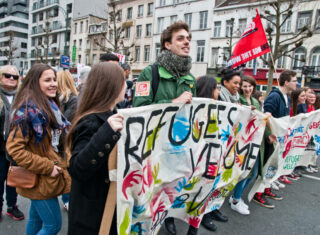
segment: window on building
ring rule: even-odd
[[[205,29],[207,28],[208,12],[209,11],[203,11],[201,12],[200,13],[200,21],[199,28],[201,29]]]
[[[130,38],[130,35],[131,27],[126,27],[125,30],[125,36],[126,38]]]
[[[190,31],[191,29],[192,15],[192,13],[186,13],[188,14],[184,14],[184,19],[187,24],[188,24],[189,28]]]
[[[27,43],[21,42],[21,48],[27,48]]]
[[[281,28],[281,33],[287,33],[291,32],[291,16],[288,17],[287,13],[286,15],[283,15],[282,20],[283,22],[284,20],[284,22]]]
[[[21,52],[21,58],[26,58],[27,57],[27,53],[25,52]],[[20,66],[23,67],[23,64]],[[23,62],[22,61],[22,63],[23,63]]]
[[[127,9],[127,19],[132,19],[132,14],[133,8],[131,7]]]
[[[311,25],[312,13],[311,11],[309,12],[300,12],[298,13],[297,24],[297,31],[301,30],[304,26],[308,26],[309,28]]]
[[[172,24],[177,21],[177,15],[174,15],[170,16],[170,24]]]
[[[302,67],[305,63],[306,54],[306,50],[302,47],[296,49],[293,55],[293,66],[292,64],[293,69],[301,69]]]
[[[82,64],[81,63],[81,55],[78,55],[78,63]]]
[[[212,55],[210,67],[216,68],[218,63],[219,55],[219,48],[212,48],[211,57]]]
[[[82,48],[82,39],[80,39],[79,42],[79,50],[83,49]]]
[[[161,43],[156,43],[155,48],[155,54],[157,59],[160,53],[160,47],[161,49],[160,44]]]
[[[79,29],[80,32],[78,33],[83,33],[83,22],[81,20],[80,25],[80,31]]]
[[[149,62],[150,58],[150,46],[145,46],[144,49],[144,60],[145,62]]]
[[[178,4],[180,1],[181,0],[173,0],[173,4]]]
[[[119,21],[123,20],[122,19],[122,10],[118,10],[117,14],[118,12],[117,19]]]
[[[139,5],[138,8],[138,15],[136,16],[140,17],[143,17],[143,11],[144,5]]]
[[[148,10],[147,14],[148,16],[152,16],[153,15],[153,11],[154,5],[153,3],[148,3]]]
[[[268,68],[269,67],[268,62],[270,58],[269,52],[268,54],[264,54],[263,57],[264,58],[262,66],[264,68]]]
[[[276,17],[274,16],[268,16],[270,17],[266,17],[268,18],[267,25],[266,29],[270,28],[272,29],[272,33],[275,33],[276,29],[275,22],[276,24]]]
[[[102,49],[103,48],[105,47],[105,38],[101,38],[100,44]]]
[[[204,62],[204,58],[205,46],[205,42],[204,40],[201,40],[197,41],[197,57],[196,61],[199,62]]]
[[[147,24],[146,27],[146,37],[151,36],[152,24]]]
[[[162,6],[165,6],[166,4],[166,0],[160,0],[160,4],[158,5]]]
[[[74,34],[77,34],[77,23],[75,23],[74,26]]]
[[[282,56],[278,58],[277,63],[277,67],[280,68],[287,68],[285,67],[286,65],[286,56]],[[287,47],[286,49],[281,53],[285,53],[286,50],[287,52]]]
[[[86,43],[86,49],[90,49],[90,40],[87,40]]]
[[[73,41],[73,46],[76,46],[76,42],[78,41],[74,40]]]
[[[58,17],[59,13],[59,9],[58,8],[54,8],[53,11],[53,15],[54,17]]]
[[[316,47],[316,48],[312,50],[311,55],[311,66],[320,66],[320,47]],[[319,72],[319,67],[318,70]]]
[[[142,34],[142,25],[137,25],[136,28],[136,36],[137,38],[141,38]]]
[[[94,65],[97,61],[96,62],[97,58],[96,54],[93,54],[92,58],[92,62]]]
[[[315,28],[316,30],[320,30],[320,10],[318,10],[317,13],[315,24]]]
[[[239,19],[239,26],[238,31],[239,29],[239,35],[242,35],[244,32],[246,28],[247,20],[248,19]]]
[[[220,37],[221,33],[221,21],[218,21],[214,22],[214,28],[213,37],[217,38]]]
[[[85,31],[86,32],[88,32],[88,20],[86,20]]]
[[[50,37],[52,37],[52,43],[57,43],[57,34],[54,34]]]
[[[140,61],[140,46],[136,46],[135,49],[135,61],[138,62]]]
[[[41,46],[43,41],[42,42],[42,37],[39,37],[38,40],[38,45]]]
[[[35,46],[36,42],[36,39],[34,38],[32,38],[31,43],[32,46]]]
[[[164,25],[164,17],[158,17],[157,21],[158,25],[157,31],[158,33],[162,33]]]
[[[37,19],[37,15],[34,13],[32,17],[32,23],[36,23]]]
[[[68,15],[70,13],[72,13],[72,3],[68,3],[70,4],[67,4],[67,11]]]
[[[42,21],[43,19],[43,12],[40,12],[39,15],[39,21]]]
[[[85,64],[88,65],[89,65],[89,55],[87,53],[85,59]]]
[[[232,30],[234,21],[232,20],[227,20],[226,23],[226,37],[230,37],[231,35]]]
[[[223,60],[222,65],[225,66],[229,60],[230,58],[231,57],[229,48],[225,47],[223,49]]]

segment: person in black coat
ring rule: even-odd
[[[110,154],[120,137],[120,132],[123,127],[123,117],[114,110],[117,103],[123,101],[126,85],[123,71],[120,66],[109,62],[105,62],[97,64],[93,67],[89,74],[86,86],[83,91],[83,97],[79,104],[78,109],[68,136],[67,143],[68,149],[71,153],[69,159],[69,171],[72,178],[72,182],[69,207],[69,220],[68,235],[97,235],[99,231],[110,184],[108,168],[108,159]],[[116,215],[114,215],[111,227],[110,234],[117,234],[116,221]]]

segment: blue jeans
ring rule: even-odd
[[[8,172],[9,165],[9,161],[6,158],[5,154],[3,153],[1,154],[0,152],[0,212],[2,209],[3,202],[4,200],[3,196],[4,194],[4,190],[6,190],[6,197],[7,205],[8,207],[12,207],[16,205],[17,201],[17,196],[16,189],[7,185],[6,181]]]
[[[62,223],[62,218],[61,216],[59,203],[57,197],[52,199],[42,200],[31,200],[31,204],[29,214],[29,219],[27,223],[26,235],[56,235],[60,231]]]
[[[250,184],[253,179],[255,179],[258,173],[258,170],[260,158],[260,153],[257,158],[251,173],[252,174],[250,178],[243,179],[242,181],[238,182],[234,189],[234,193],[233,198],[235,201],[240,201],[242,194],[245,188]]]

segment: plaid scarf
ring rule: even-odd
[[[30,99],[27,104],[25,102],[15,113],[15,110],[12,111],[12,114],[14,114],[10,127],[10,132],[14,126],[21,128],[23,136],[26,137],[28,134],[30,138],[34,138],[34,141],[36,144],[42,141],[44,137],[47,133],[46,129],[49,123],[47,114],[42,110]],[[49,100],[50,105],[55,117],[57,124],[51,128],[53,129],[66,130],[70,124],[67,120],[62,114],[55,102],[51,100]],[[14,132],[13,139],[15,135]]]

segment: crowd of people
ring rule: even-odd
[[[210,76],[202,76],[196,79],[191,73],[191,57],[189,56],[191,35],[187,24],[179,21],[170,26],[161,33],[161,53],[153,64],[144,69],[135,83],[129,80],[130,68],[128,64],[119,64],[119,58],[111,53],[101,55],[99,64],[82,69],[77,88],[69,71],[56,71],[50,66],[43,64],[34,64],[22,82],[16,68],[10,65],[2,67],[0,71],[1,80],[0,119],[1,127],[0,186],[0,222],[2,217],[3,195],[6,190],[7,214],[15,220],[24,220],[24,214],[17,206],[17,194],[30,199],[31,202],[26,230],[27,235],[43,234],[50,235],[58,234],[62,226],[62,222],[58,196],[62,195],[63,206],[68,212],[68,234],[89,235],[98,234],[110,184],[108,168],[108,158],[120,137],[123,126],[123,116],[117,113],[117,109],[136,107],[161,103],[191,103],[193,97],[203,97],[248,106],[278,118],[289,115],[293,116],[319,109],[320,100],[311,88],[297,88],[296,72],[287,70],[281,73],[279,80],[279,88],[274,89],[263,102],[262,93],[255,90],[256,82],[254,78],[231,68],[225,68],[221,73],[221,81],[220,88],[216,79]],[[259,155],[250,175],[238,183],[228,201],[232,210],[244,215],[250,214],[250,208],[241,197],[244,191],[262,170],[273,150],[273,142],[277,141],[267,124]],[[282,200],[274,191],[300,178],[301,171],[314,172],[318,171],[315,155],[313,164],[305,168],[297,167],[293,173],[287,176],[282,176],[263,191],[255,194],[253,201],[267,208],[274,208],[273,204],[267,199]],[[33,188],[11,187],[6,184],[9,165],[17,165],[38,175],[39,181]],[[215,220],[227,222],[229,218],[217,209],[203,216],[201,224],[210,231],[216,231]],[[176,234],[174,218],[166,218],[164,223],[168,234]],[[110,234],[117,234],[116,213],[111,224]],[[197,235],[198,229],[190,225],[188,235]]]

